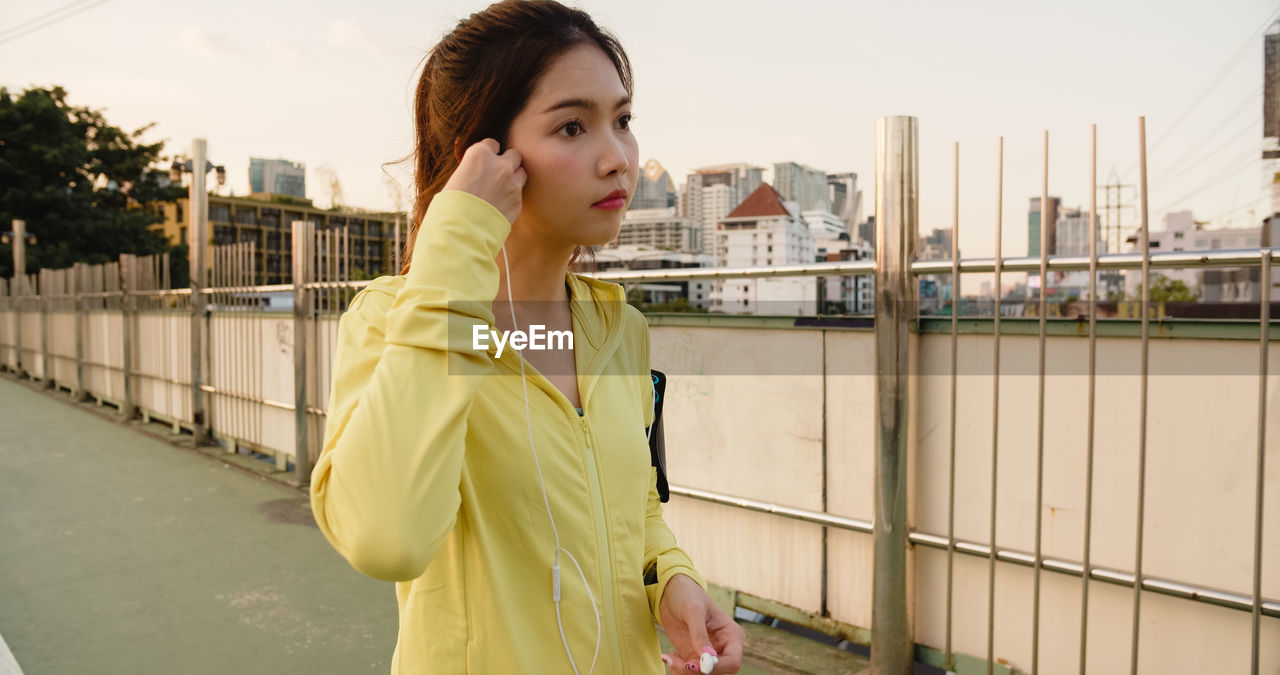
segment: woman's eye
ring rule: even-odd
[[[626,129],[630,129],[630,123],[633,117],[633,115],[629,113],[623,115],[620,119],[622,123],[622,128]]]
[[[582,129],[582,124],[576,120],[568,123],[561,128],[562,131],[573,128],[580,130]],[[577,133],[567,134],[571,137],[575,137],[581,134]]]

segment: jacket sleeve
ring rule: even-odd
[[[696,571],[690,558],[677,544],[675,537],[662,517],[663,506],[657,488],[657,470],[651,466],[645,526],[645,541],[644,550],[646,577],[650,577],[650,569],[655,573],[656,583],[647,583],[645,586],[653,619],[661,625],[660,602],[668,582],[677,574],[683,574],[696,581],[706,592],[707,585],[702,576]],[[641,314],[643,378],[646,382],[644,402],[651,402],[650,360],[650,346],[648,325]],[[646,426],[652,424],[652,406],[644,405]]]
[[[467,418],[480,382],[495,367],[487,351],[471,350],[472,325],[493,326],[492,304],[499,280],[495,259],[511,224],[493,205],[469,193],[451,190],[435,195],[416,234],[415,256],[402,287],[394,296],[368,288],[358,294],[340,320],[324,442],[311,476],[310,499],[315,520],[327,540],[357,571],[384,581],[407,581],[421,576],[454,525],[458,513]]]

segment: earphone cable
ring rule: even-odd
[[[593,672],[598,658],[602,626],[594,595],[579,563],[569,551],[561,547],[557,528],[551,511],[539,462],[534,445],[526,375],[523,356],[517,352],[520,368],[530,449],[533,456],[544,503],[555,541],[555,554],[553,560],[553,598],[561,640],[575,675],[579,673],[564,632],[560,609],[560,600],[561,590],[558,559],[561,551],[573,562],[587,591],[596,620],[597,630],[595,652],[589,674]],[[510,272],[504,243],[501,250],[506,273],[507,301],[511,316],[513,331],[518,325],[511,296]]]

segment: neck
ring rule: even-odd
[[[527,236],[525,228],[513,228],[504,245],[507,258],[504,265],[504,253],[500,251],[496,259],[499,275],[499,286],[495,301],[537,301],[563,303],[568,301],[569,295],[564,282],[573,248],[554,245],[543,238]]]

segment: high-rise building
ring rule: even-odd
[[[874,287],[874,274],[860,274],[856,275],[826,276],[818,277],[817,287],[819,312],[823,314],[869,314],[873,313]],[[846,232],[831,238],[830,233],[815,234],[816,262],[833,262],[867,260],[874,259],[875,251],[864,242],[855,240]]]
[[[674,207],[647,209],[630,209],[626,212],[618,236],[605,248],[616,248],[622,246],[638,246],[658,250],[694,253],[701,252],[701,226],[691,219],[678,216]]]
[[[857,238],[866,244],[874,250],[876,246],[876,229],[875,214],[867,216],[866,220],[859,223],[857,227]]]
[[[831,210],[826,172],[793,162],[779,162],[773,166],[774,187],[784,200],[798,202],[800,211],[808,211],[818,209]]]
[[[1055,229],[1054,255],[1089,255],[1089,233],[1092,225],[1089,212],[1080,208],[1066,208],[1061,210]],[[1100,255],[1107,253],[1107,247],[1099,226],[1095,228],[1096,251]],[[1039,254],[1038,249],[1034,255]]]
[[[642,270],[707,267],[711,266],[711,259],[705,254],[658,250],[645,246],[625,244],[597,249],[595,253],[596,269],[600,271],[613,269]],[[629,289],[639,293],[641,303],[658,303],[671,302],[682,298],[688,301],[691,307],[701,311],[709,310],[712,281],[695,279],[629,284]]]
[[[832,212],[844,223],[847,232],[853,233],[862,221],[862,194],[857,185],[857,174],[852,172],[835,174],[828,174],[827,179],[828,194]]]
[[[950,260],[952,256],[952,242],[953,228],[935,228],[929,235],[919,235],[919,242],[917,246],[917,258],[921,260]]]
[[[1262,134],[1264,139],[1272,139],[1273,145],[1280,136],[1280,33],[1264,34],[1264,48],[1263,117]],[[1276,158],[1274,154],[1268,156],[1264,147],[1263,159],[1269,159]]]
[[[809,226],[801,217],[796,202],[786,201],[767,183],[762,183],[750,196],[717,223],[715,233],[715,259],[718,267],[749,267],[809,264],[815,261],[815,242]],[[711,312],[796,315],[817,313],[817,290],[815,276],[773,279],[746,279],[717,282],[711,294]]]
[[[1028,219],[1028,256],[1037,257],[1041,255],[1041,197],[1031,197]],[[1050,197],[1045,229],[1048,256],[1056,254],[1055,241],[1056,227],[1061,201],[1060,197]]]
[[[674,184],[669,174],[657,160],[651,159],[645,163],[643,172],[638,178],[635,193],[628,207],[633,210],[662,209],[676,207],[676,192]]]
[[[276,194],[302,198],[306,198],[305,179],[305,164],[279,159],[250,158],[249,176],[250,190],[253,195],[263,195]]]
[[[281,284],[291,280],[292,260],[292,224],[296,221],[310,221],[318,232],[330,230],[341,244],[335,244],[342,253],[334,262],[338,274],[357,279],[371,279],[384,274],[395,275],[396,245],[404,246],[406,235],[404,231],[405,214],[352,209],[337,211],[316,208],[306,199],[275,200],[209,195],[208,200],[208,235],[204,257],[207,267],[213,259],[211,246],[254,241],[254,284]],[[173,245],[188,244],[189,203],[186,197],[161,205],[163,220],[150,226]],[[397,238],[396,228],[402,230]]]
[[[714,240],[713,234],[718,219],[737,206],[762,183],[763,168],[742,163],[697,168],[688,177],[683,190],[683,207],[677,213],[698,221],[703,229],[702,244],[706,253],[711,254]],[[710,208],[704,208],[704,198],[724,201],[724,206],[717,204]],[[703,188],[725,185],[727,190],[707,192]]]

